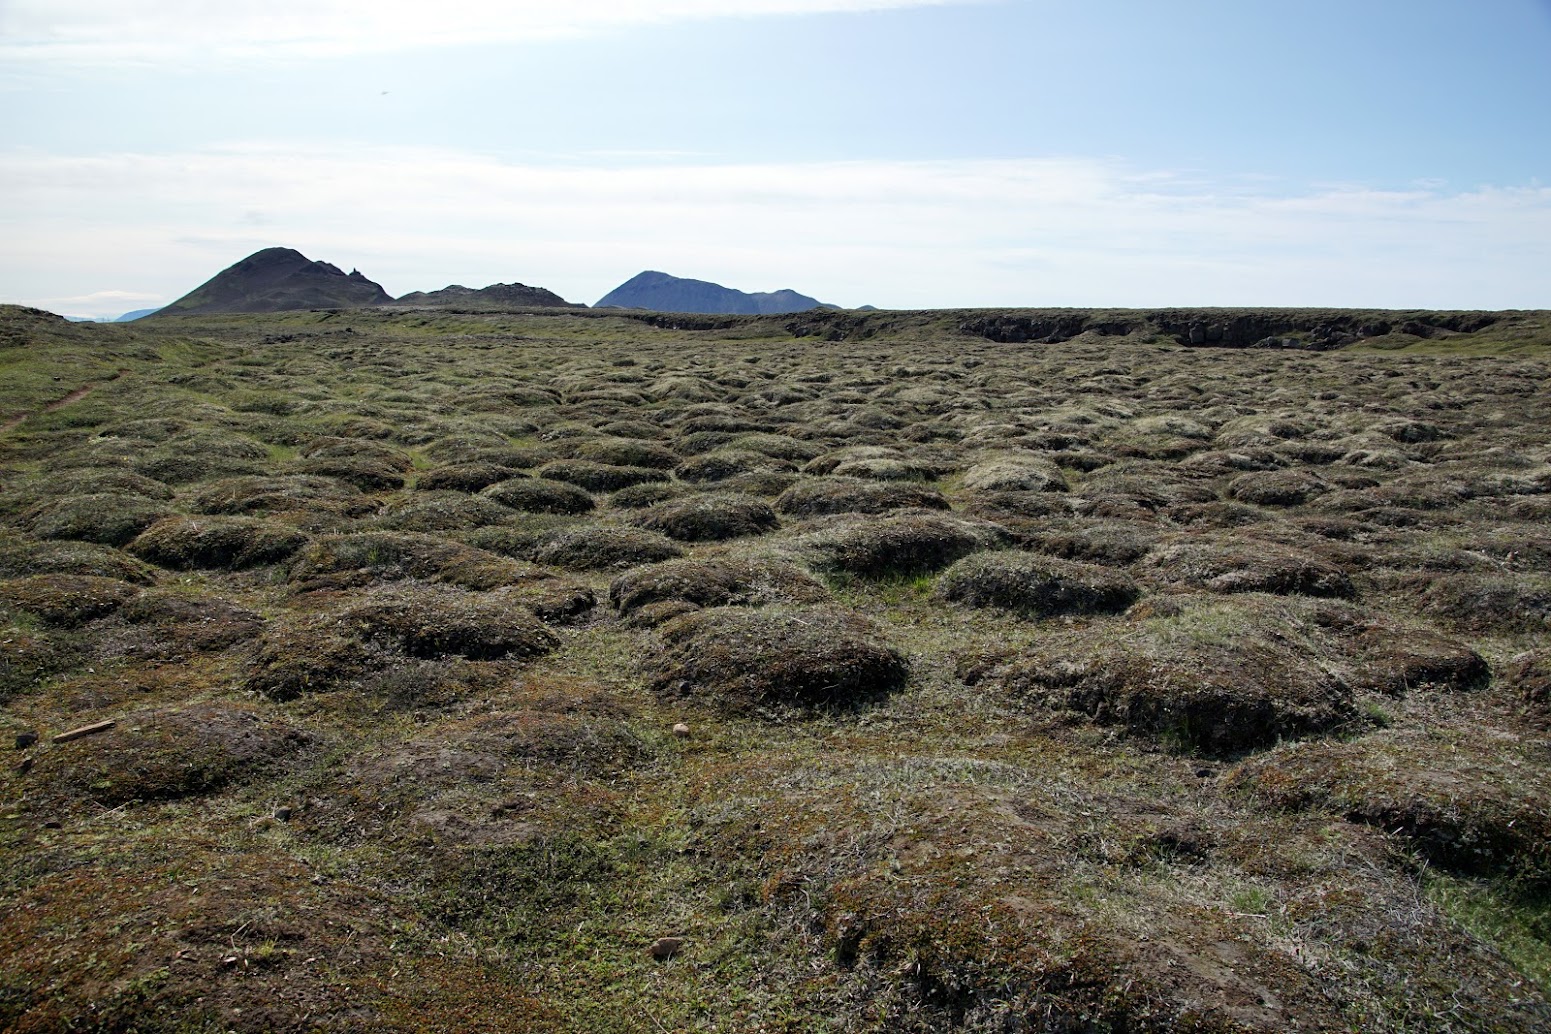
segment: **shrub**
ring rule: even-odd
[[[775,501],[775,509],[784,514],[806,517],[848,513],[879,514],[902,509],[949,510],[949,502],[936,490],[912,484],[833,478],[815,478],[798,482],[782,493]]]
[[[719,541],[769,532],[780,526],[774,512],[766,502],[747,497],[717,493],[696,496],[651,507],[631,520],[632,525],[651,531],[660,532],[675,540],[686,542]]]
[[[84,496],[65,496],[38,504],[22,516],[22,524],[40,538],[81,540],[104,545],[119,546],[128,542],[151,525],[173,512],[165,504],[136,496],[104,493]]]
[[[371,591],[342,613],[342,622],[366,638],[390,640],[414,656],[433,658],[452,654],[478,660],[533,656],[553,651],[560,643],[530,611],[500,596],[476,594],[448,586],[423,584],[390,586]]]
[[[1119,612],[1135,601],[1140,591],[1127,576],[1104,568],[1020,551],[997,551],[970,556],[952,565],[942,576],[935,590],[937,597],[975,607],[996,607],[1037,617],[1089,613]]]
[[[842,709],[895,692],[904,686],[909,669],[903,656],[883,639],[874,625],[852,614],[821,608],[778,610],[719,608],[678,617],[660,629],[666,648],[650,662],[648,672],[652,688],[662,694],[692,696],[724,709],[748,711],[767,704],[787,704],[810,708]]]
[[[307,535],[291,526],[254,518],[212,516],[192,517],[178,515],[163,519],[147,529],[127,547],[130,552],[144,560],[172,569],[216,568],[239,569],[281,562],[297,552],[308,540]]]

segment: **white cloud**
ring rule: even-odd
[[[606,160],[558,165],[514,164],[479,155],[423,149],[316,149],[252,145],[184,153],[78,157],[0,152],[0,230],[12,246],[0,254],[0,281],[14,300],[34,303],[109,289],[170,300],[256,248],[280,243],[371,276],[396,294],[458,282],[471,286],[519,279],[588,303],[640,269],[655,268],[753,290],[792,287],[834,303],[913,307],[1000,305],[1326,305],[1400,307],[1551,307],[1551,187],[1383,190],[1352,186],[1310,188],[1292,196],[1081,159],[749,164]]]
[[[477,43],[522,42],[583,34],[607,28],[701,19],[868,11],[972,2],[976,0],[740,0],[735,5],[719,0],[450,0],[429,6],[421,0],[266,0],[262,3],[230,3],[225,0],[9,0],[0,7],[0,61],[33,58],[97,61],[292,55],[307,57]]]

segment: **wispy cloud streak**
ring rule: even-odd
[[[435,46],[539,41],[625,27],[695,20],[871,11],[975,2],[979,0],[740,0],[735,4],[712,0],[451,0],[429,6],[419,0],[267,0],[260,4],[237,4],[204,0],[9,0],[0,7],[0,60],[94,62],[294,56],[309,57],[405,50]]]

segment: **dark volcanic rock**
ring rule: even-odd
[[[816,299],[788,290],[765,293],[747,293],[704,281],[680,278],[656,271],[645,271],[619,286],[596,303],[596,307],[616,307],[668,312],[724,314],[777,314],[803,311],[821,306]]]
[[[161,311],[168,314],[212,312],[267,312],[291,310],[364,307],[389,303],[393,300],[380,286],[355,270],[348,274],[327,262],[313,261],[291,248],[268,248],[255,253],[228,268]]]
[[[437,291],[427,292],[412,292],[392,301],[394,305],[421,307],[496,310],[529,307],[563,307],[584,308],[584,306],[569,302],[549,290],[517,283],[507,284],[496,283],[481,289],[473,289],[454,284]]]

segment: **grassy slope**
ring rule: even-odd
[[[1330,353],[1181,348],[1154,326],[1048,344],[1000,344],[960,332],[966,314],[870,314],[833,329],[766,317],[675,329],[616,314],[311,313],[161,318],[126,328],[63,324],[5,310],[4,411],[26,417],[0,440],[0,615],[6,621],[0,729],[45,734],[0,775],[0,1026],[20,1030],[711,1030],[1302,1029],[1533,1030],[1547,1025],[1550,752],[1545,694],[1550,443],[1540,390],[1551,358],[1545,313],[1513,314],[1476,334],[1380,338]],[[685,463],[720,455],[741,481],[667,481],[663,494],[727,489],[777,504],[779,531],[721,542],[680,543],[691,565],[762,563],[819,580],[829,608],[861,617],[911,664],[904,690],[834,710],[653,691],[674,626],[609,606],[608,587],[646,541],[625,534],[643,499],[593,489],[594,512],[530,514],[416,482],[460,463],[536,473],[547,462],[658,461],[644,440]],[[952,555],[1009,548],[1095,565],[1134,581],[1141,601],[1124,613],[997,611],[944,602],[937,590]],[[839,513],[794,513],[778,493],[821,472],[937,491],[953,510],[848,516],[857,480],[829,481]],[[539,657],[461,657],[458,644],[495,642],[487,601],[539,610],[560,645]],[[383,594],[404,580],[427,603],[419,640],[381,622]],[[1289,593],[1298,565],[1328,565],[1351,584],[1350,600]],[[307,540],[290,558],[227,569],[243,549],[291,528]],[[1056,472],[1069,491],[993,491],[1010,465]],[[762,582],[739,599],[801,620],[806,605]],[[104,717],[118,728],[64,745],[47,736]],[[856,556],[899,561],[881,576],[846,572]],[[686,941],[670,960],[646,952],[668,934]],[[598,605],[567,616],[554,607],[592,591]],[[1307,500],[1267,502],[1290,475]]]

